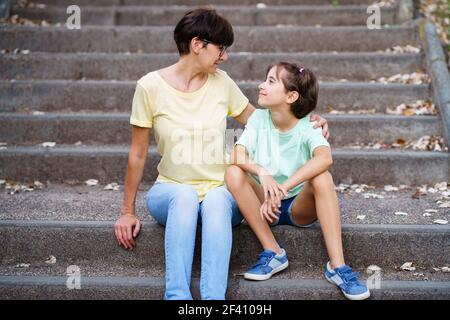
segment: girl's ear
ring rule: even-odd
[[[290,91],[288,94],[286,102],[289,104],[291,104],[298,100],[299,98],[300,100],[300,96],[298,92],[296,91]]]

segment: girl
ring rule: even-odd
[[[259,95],[258,104],[266,109],[256,110],[250,117],[242,135],[235,144],[232,155],[233,164],[226,170],[225,181],[229,190],[235,198],[242,213],[264,248],[257,262],[245,274],[245,279],[258,280],[265,280],[288,267],[286,251],[278,244],[271,231],[270,226],[287,224],[302,228],[309,227],[319,219],[329,257],[326,267],[325,278],[338,286],[347,298],[354,300],[367,299],[370,295],[369,289],[358,281],[358,276],[345,263],[343,255],[339,206],[332,176],[329,171],[333,161],[329,144],[319,130],[314,129],[307,116],[316,107],[319,87],[315,75],[309,70],[292,63],[282,62],[268,67],[265,82],[259,85]]]

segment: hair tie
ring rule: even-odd
[[[304,70],[304,68],[299,68],[299,72],[302,73]]]

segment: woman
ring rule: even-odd
[[[202,299],[225,299],[232,242],[232,228],[241,222],[242,216],[233,197],[224,184],[224,174],[229,162],[225,154],[225,133],[227,116],[231,116],[243,126],[255,109],[234,82],[224,71],[218,69],[219,65],[228,59],[226,48],[232,45],[234,38],[231,24],[212,9],[202,8],[187,12],[174,29],[174,38],[180,55],[179,62],[166,68],[148,73],[138,81],[133,101],[130,121],[132,125],[132,139],[124,188],[124,202],[120,216],[115,225],[115,234],[120,245],[131,250],[135,245],[134,237],[139,233],[140,223],[135,214],[135,198],[142,176],[149,145],[150,128],[154,128],[157,149],[161,156],[158,166],[159,177],[146,195],[146,204],[151,215],[161,224],[165,226],[166,289],[164,299],[192,299],[190,284],[197,223],[202,224],[202,248],[200,290]],[[328,139],[327,122],[316,114],[310,121],[318,121],[318,126],[322,126],[324,135]]]

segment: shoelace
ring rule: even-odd
[[[258,257],[258,261],[251,267],[252,269],[259,266],[263,266],[266,265],[269,259],[272,258],[273,254],[268,252],[262,252]]]

